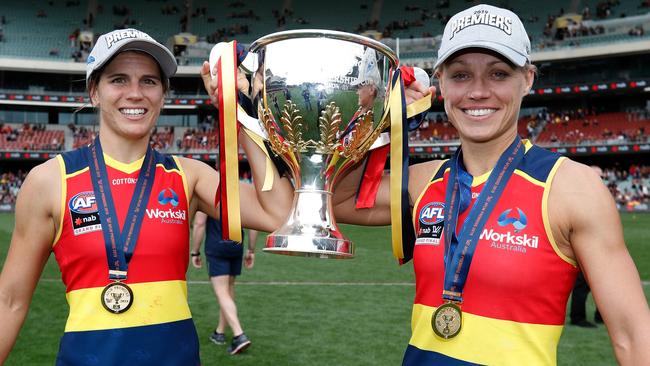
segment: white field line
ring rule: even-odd
[[[236,285],[245,285],[262,286],[266,285],[273,286],[414,286],[414,282],[307,282],[285,281],[238,281]],[[192,280],[193,281],[187,281],[188,284],[193,285],[210,285],[211,281],[203,280],[196,281]],[[42,278],[41,281],[48,282],[59,282],[61,279],[46,278]],[[650,281],[641,281],[643,286],[650,286]]]

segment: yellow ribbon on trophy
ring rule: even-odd
[[[408,130],[407,119],[425,111],[431,107],[431,99],[430,94],[406,106],[405,102],[403,81],[399,67],[393,75],[389,99],[390,121],[390,194],[391,228],[393,254],[401,264],[408,262],[412,257],[415,238],[415,234],[411,216],[408,188],[409,151],[408,142]]]

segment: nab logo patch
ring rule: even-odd
[[[502,212],[497,221],[498,225],[503,227],[512,224],[515,229],[515,233],[522,231],[527,225],[527,218],[524,212],[520,208],[516,208],[518,212],[519,218],[511,217],[507,217],[513,209],[508,209]]]
[[[164,189],[159,193],[158,198],[158,202],[162,205],[170,204],[174,207],[178,206],[179,202],[179,198],[175,191],[173,189],[169,188],[170,189]]]
[[[70,199],[68,203],[72,227],[74,235],[79,235],[101,230],[101,224],[96,201],[95,195],[93,191],[85,191],[77,194]]]
[[[440,223],[444,220],[444,203],[440,202],[431,202],[426,205],[421,209],[419,217],[420,222],[424,225],[432,225]]]
[[[73,212],[83,214],[90,213],[98,211],[94,192],[90,191],[86,191],[84,192],[80,192],[70,199],[69,204],[69,209]]]

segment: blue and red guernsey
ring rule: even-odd
[[[449,160],[443,163],[415,204],[414,221],[417,237],[414,250],[414,268],[416,276],[416,292],[412,316],[412,335],[402,365],[556,365],[557,345],[564,325],[566,304],[578,270],[575,262],[560,252],[552,236],[548,218],[547,203],[551,182],[563,158],[526,142],[526,151],[523,160],[512,175],[481,233],[464,288],[462,305],[463,317],[462,329],[456,337],[446,340],[436,336],[431,327],[431,315],[443,302],[442,297],[444,273],[444,234],[445,190],[449,173]],[[471,190],[473,205],[490,173],[474,178]],[[459,215],[458,226],[462,226],[470,209]]]
[[[104,309],[100,297],[103,289],[109,283],[107,257],[96,200],[87,163],[79,149],[57,156],[61,169],[63,198],[61,204],[62,217],[53,250],[61,271],[70,310],[57,359],[57,365],[199,365],[199,343],[187,301],[186,271],[188,263],[189,221],[187,185],[184,174],[177,159],[155,152],[154,157],[156,164],[155,177],[135,249],[128,267],[128,278],[125,282],[133,291],[133,304],[125,313],[113,314]],[[143,159],[130,164],[119,163],[104,154],[112,196],[121,229],[124,222]]]

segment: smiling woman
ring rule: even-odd
[[[591,168],[545,150],[519,138],[516,125],[521,103],[533,84],[535,73],[530,57],[530,42],[521,20],[511,11],[487,5],[477,5],[453,16],[446,25],[435,66],[446,113],[459,134],[461,145],[450,160],[427,162],[410,166],[408,191],[411,204],[416,241],[404,244],[403,252],[411,255],[416,278],[416,292],[412,314],[412,335],[402,365],[555,364],[558,343],[564,324],[567,301],[579,269],[584,272],[607,327],[619,364],[645,364],[650,358],[650,312],[634,265],[624,243],[620,221],[611,195]],[[364,171],[360,168],[346,176],[335,190],[335,214],[339,222],[369,225],[385,225],[390,223],[389,177],[383,177],[374,208],[359,210],[355,208],[356,187]]]
[[[58,263],[70,310],[56,361],[56,365],[162,365],[200,365],[198,339],[187,301],[186,271],[189,259],[189,223],[197,208],[215,217],[219,216],[214,203],[219,180],[216,171],[202,162],[158,153],[150,145],[150,135],[163,107],[165,94],[177,67],[175,59],[169,50],[143,32],[130,29],[110,32],[98,38],[87,62],[86,79],[91,100],[99,115],[99,136],[88,146],[62,154],[32,169],[21,188],[16,205],[16,222],[8,255],[0,277],[0,322],[5,328],[0,341],[0,363],[4,362],[24,321],[34,289],[49,255],[53,251]],[[240,190],[242,225],[271,232],[283,221],[289,207],[291,189],[287,180],[281,179],[274,171],[276,183],[272,191],[262,193],[260,186],[242,184]],[[242,140],[243,149],[251,154],[259,154],[250,140]],[[259,166],[251,163],[254,173]],[[280,203],[271,199],[281,197]]]

